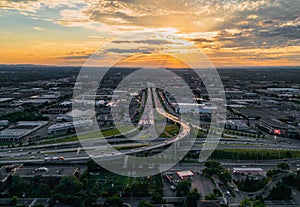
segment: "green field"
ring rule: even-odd
[[[121,134],[120,131],[124,132],[128,132],[134,129],[133,127],[129,126],[127,127],[121,127],[119,132],[118,128],[117,130],[116,128],[104,130],[100,133],[101,132],[95,132],[84,135],[82,135],[78,137],[74,135],[74,137],[65,138],[53,140],[48,140],[50,141],[43,142],[43,144],[63,143],[64,142],[77,141],[78,139],[82,140],[89,139],[98,138],[109,137],[119,135]],[[135,133],[137,132],[133,132],[131,133]]]
[[[170,125],[168,125],[166,126],[164,131],[163,132],[160,136],[160,137],[165,138],[170,138],[175,137],[178,133],[179,135],[180,129],[180,127],[178,125],[174,124]]]
[[[162,180],[161,175],[156,175],[143,178],[135,178],[124,176],[119,175],[109,172],[105,170],[100,170],[96,173],[92,173],[87,177],[88,183],[89,188],[93,188],[95,185],[99,190],[101,195],[105,197],[115,195],[113,194],[120,193],[130,195],[132,194],[133,196],[138,195],[141,193],[145,193],[150,196],[153,193],[159,192],[162,187]]]
[[[128,184],[132,182],[132,178],[118,175],[102,170],[104,171],[100,171],[98,174],[90,175],[88,179],[89,185],[91,187],[93,187],[96,183],[96,185],[99,189],[102,196],[111,196],[115,194],[115,193],[119,193],[123,191],[124,187],[128,185]]]
[[[88,139],[96,138],[109,137],[121,134],[121,132],[126,133],[124,132],[128,132],[134,129],[132,126],[129,126],[125,127],[121,127],[118,129],[115,128],[104,130],[100,133],[101,132],[95,132],[88,134],[79,136],[78,138],[81,140]]]

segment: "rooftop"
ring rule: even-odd
[[[182,180],[184,177],[193,176],[194,174],[194,173],[190,171],[181,171],[176,173]]]

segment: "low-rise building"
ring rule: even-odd
[[[90,120],[79,120],[81,121],[67,122],[55,124],[49,127],[48,130],[48,134],[66,134],[75,132],[75,128],[79,127],[91,127],[93,124],[94,123]]]
[[[9,125],[9,121],[7,120],[0,120],[0,128],[3,127],[7,127]]]
[[[299,131],[296,130],[296,128],[281,121],[273,118],[262,118],[259,123],[260,128],[267,132],[271,134],[288,137],[298,137],[299,135]]]
[[[44,113],[51,114],[64,114],[70,111],[70,108],[62,107],[52,107],[54,108],[50,108],[44,111]]]
[[[227,120],[225,126],[226,129],[236,130],[241,131],[245,131],[249,129],[249,127],[246,123],[241,120]]]
[[[260,174],[264,172],[262,168],[248,168],[244,167],[246,168],[233,168],[233,172],[235,173],[244,174],[250,174],[248,173],[255,174]]]
[[[189,178],[194,175],[194,173],[190,171],[180,171],[176,173],[179,177],[181,179]]]
[[[21,139],[28,135],[29,135],[36,131],[42,127],[48,124],[48,122],[46,121],[23,121],[19,122],[14,126],[4,130],[0,132],[0,141],[5,142],[12,142],[17,143],[21,141]]]

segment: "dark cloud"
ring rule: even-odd
[[[122,44],[127,43],[132,43],[132,41],[122,40],[114,40],[116,41],[112,41],[112,43]]]
[[[215,40],[220,42],[224,48],[234,48],[251,49],[279,47],[296,46],[300,41],[300,19],[299,14],[300,8],[300,4],[299,0],[292,0],[288,1],[282,0],[274,0],[272,4],[266,5],[253,10],[246,10],[237,12],[230,18],[225,19],[224,23],[217,28],[217,30],[221,31]],[[226,31],[233,30],[242,31],[239,33],[231,33]]]
[[[263,27],[268,27],[274,25],[276,22],[272,20],[264,20],[260,22],[259,25]]]
[[[286,37],[290,39],[300,39],[300,25],[294,25],[296,26],[290,25],[292,26],[285,26],[272,28],[268,30],[264,30],[260,32],[260,35],[263,37],[274,37],[278,36],[278,37],[282,36]]]
[[[214,41],[209,39],[203,38],[191,38],[193,39],[188,39],[188,40],[198,43],[204,43],[202,42],[209,43],[214,42]]]
[[[81,56],[66,56],[61,58],[68,60],[70,60],[83,59],[87,59],[91,56],[89,55],[83,55]]]

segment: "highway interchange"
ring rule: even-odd
[[[82,140],[86,149],[95,151],[97,158],[102,157],[106,159],[110,156],[112,158],[121,154],[134,154],[145,151],[150,151],[156,149],[161,149],[178,141],[189,134],[191,127],[201,130],[203,129],[190,123],[185,123],[169,116],[162,106],[154,88],[148,88],[148,96],[144,114],[149,115],[150,116],[142,116],[141,120],[139,124],[148,126],[139,133],[136,137],[143,136],[138,142],[132,142],[122,143],[122,141],[128,141],[128,138],[124,137],[111,137],[106,139],[97,137],[84,140]],[[92,158],[82,149],[82,144],[77,141],[72,141],[68,142],[64,142],[51,144],[45,144],[12,148],[3,148],[0,152],[0,163],[17,163],[32,162],[36,163],[45,161],[45,157],[49,157],[56,158],[63,157],[63,160],[58,160],[61,162],[77,162],[75,161],[82,162]],[[248,149],[271,150],[294,151],[300,151],[300,142],[293,140],[293,144],[286,142],[279,143],[274,140],[260,139],[237,136],[232,136],[232,138],[218,138],[207,140],[204,138],[197,138],[193,146],[192,150],[199,151],[202,149],[203,144],[210,144],[208,143],[218,144],[217,149]],[[152,137],[157,137],[158,131],[157,133],[154,127],[154,112],[152,100],[155,100],[156,111],[161,115],[170,119],[175,122],[178,122],[181,126],[181,132],[174,138],[169,139],[163,138],[158,138],[154,140]],[[123,150],[113,153],[107,150],[110,145],[115,148],[125,148],[128,150]],[[178,150],[187,150],[183,148]]]
[[[36,163],[34,164],[46,165],[50,163],[59,164],[83,164],[94,158],[108,160],[115,159],[122,155],[136,155],[143,152],[162,151],[168,147],[174,145],[182,139],[189,135],[192,128],[204,131],[204,129],[190,122],[182,121],[175,117],[169,115],[164,109],[154,88],[149,87],[147,101],[144,109],[144,113],[135,129],[123,134],[123,136],[114,136],[103,138],[96,137],[77,141],[60,142],[48,144],[43,144],[11,148],[2,148],[0,151],[0,164]],[[237,149],[262,150],[274,150],[278,151],[279,157],[281,152],[292,151],[300,151],[300,141],[287,139],[287,141],[280,143],[276,140],[238,136],[226,134],[227,138],[223,138],[216,137],[208,140],[205,138],[196,138],[192,148],[188,149],[182,147],[178,147],[177,151],[200,151],[205,143],[206,149],[211,144],[213,148],[217,143],[217,149]],[[219,160],[224,167],[230,170],[234,167],[258,167],[266,171],[277,168],[278,160],[257,161],[225,160]],[[157,115],[165,117],[181,126],[180,131],[175,138],[160,138],[158,136],[161,132],[154,127],[155,123],[155,119]],[[200,172],[205,168],[204,163],[184,163],[178,163],[167,171],[174,172],[185,170],[190,170],[194,172]],[[202,178],[196,176],[194,185],[198,188],[201,193],[205,194],[210,191],[203,186],[213,186],[213,184]],[[235,197],[228,197],[229,202],[238,206],[240,200],[241,200],[249,195],[243,192],[238,192]],[[289,162],[291,171],[297,171],[297,164],[300,164],[300,159],[291,159]],[[274,181],[264,189],[265,193],[269,191],[275,184],[276,179],[280,181],[280,178],[274,178]],[[135,131],[139,133],[133,137],[125,136]],[[111,147],[122,150],[111,151]],[[143,126],[141,131],[136,130]],[[256,196],[262,192],[257,192]]]

